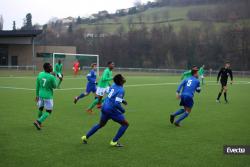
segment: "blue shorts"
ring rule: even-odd
[[[116,122],[120,123],[124,121],[125,121],[125,117],[121,112],[117,111],[108,111],[102,108],[101,116],[101,120],[102,122],[106,122],[110,119],[111,119]]]
[[[86,87],[86,92],[88,93],[92,92],[95,93],[96,91],[96,85],[94,84],[90,84],[88,83]]]
[[[180,106],[189,107],[187,108],[192,108],[194,103],[193,100],[193,98],[189,96],[183,95],[181,95],[181,97]]]

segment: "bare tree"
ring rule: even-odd
[[[3,23],[4,21],[2,15],[0,15],[0,30],[4,29],[3,28]]]

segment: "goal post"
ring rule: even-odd
[[[97,65],[97,72],[96,70],[98,77],[99,75],[99,59],[99,55],[89,54],[83,54],[65,53],[53,53],[52,55],[52,59],[53,69],[55,69],[55,65],[59,59],[62,61],[63,66],[63,70],[72,70],[73,64],[75,61],[79,61],[81,69],[83,67],[91,67],[89,66],[93,63],[96,63]]]

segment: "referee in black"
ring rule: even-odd
[[[227,86],[228,76],[230,76],[231,82],[232,85],[233,81],[233,74],[231,69],[230,68],[230,62],[226,62],[224,67],[220,69],[220,70],[217,77],[217,84],[220,78],[221,87],[221,91],[220,91],[216,100],[216,102],[219,102],[220,104],[220,98],[223,92],[224,92],[224,98],[226,103],[228,103],[227,96]]]

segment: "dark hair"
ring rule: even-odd
[[[51,67],[50,63],[46,62],[45,64],[44,62],[43,68],[45,71],[49,71]]]
[[[91,67],[97,66],[97,63],[93,63],[92,62]]]
[[[120,86],[124,84],[126,81],[124,77],[120,74],[118,74],[114,76],[113,80],[116,85],[120,85]]]
[[[198,70],[196,69],[192,69],[191,72],[192,76],[198,72]]]
[[[111,61],[108,61],[107,65],[109,65],[115,62]]]

